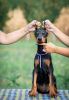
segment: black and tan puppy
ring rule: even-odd
[[[37,95],[37,91],[40,93],[49,93],[50,95],[50,97],[57,97],[58,94],[56,84],[56,79],[54,75],[53,74],[53,66],[51,58],[51,54],[49,53],[47,53],[43,52],[43,45],[38,45],[37,54],[35,55],[34,64],[33,77],[32,84],[32,88],[30,92],[29,90],[29,96],[31,97],[35,97]],[[35,34],[36,40],[38,44],[43,43],[47,43],[47,39],[48,33],[46,32],[46,28],[43,29],[45,30],[38,30],[37,26],[36,24],[36,29]]]

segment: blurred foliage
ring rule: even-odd
[[[5,22],[8,18],[7,14],[9,10],[8,0],[3,1],[5,0],[0,0],[0,28],[2,31],[2,28],[5,24]]]
[[[33,0],[35,1],[31,0],[23,0],[23,3],[20,4],[20,7],[25,10],[25,16],[28,22],[33,21],[31,20],[35,19],[41,22],[42,21],[46,19],[48,19],[52,22],[56,21],[55,20],[58,16],[62,7],[67,7],[69,4],[69,0],[64,1],[66,0]]]
[[[9,10],[10,9],[14,9],[18,7],[19,7],[24,11],[25,17],[27,20],[29,22],[35,19],[41,22],[42,21],[46,19],[48,19],[52,22],[56,21],[55,20],[59,15],[60,11],[62,7],[66,7],[69,6],[69,0],[7,0],[3,1],[5,0],[0,0],[0,29],[2,29],[2,28],[5,24],[5,22],[8,18],[7,14]]]

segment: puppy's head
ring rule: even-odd
[[[48,35],[48,32],[46,32],[46,28],[43,29],[45,30],[38,30],[37,25],[36,28],[35,35],[37,43],[45,43]]]

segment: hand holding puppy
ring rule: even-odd
[[[43,45],[44,49],[43,47],[43,52],[51,53],[55,53],[56,51],[57,45],[56,47],[53,43],[49,42],[51,43],[42,43],[37,45]]]

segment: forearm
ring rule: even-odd
[[[6,44],[4,45],[9,44],[16,42],[17,41],[28,33],[28,29],[27,31],[26,27],[25,27],[21,29],[7,34],[4,34],[2,31],[1,34],[0,43],[2,44]]]
[[[69,48],[65,48],[56,46],[55,51],[55,53],[57,53],[64,56],[69,57]]]
[[[1,31],[0,32],[0,44],[9,44],[13,43],[17,41],[28,33],[31,32],[35,31],[35,27],[36,23],[35,25],[36,21],[37,20],[34,20],[25,27],[21,29],[11,33],[6,34]],[[41,23],[37,21],[37,27],[40,28]]]
[[[52,32],[52,34],[53,32],[55,36],[64,44],[69,47],[69,36],[66,35],[62,32],[56,27],[48,20],[46,20],[46,26],[47,30]]]
[[[56,37],[64,44],[69,47],[69,36],[68,36],[63,33],[57,28],[54,26],[54,28],[53,32]]]

